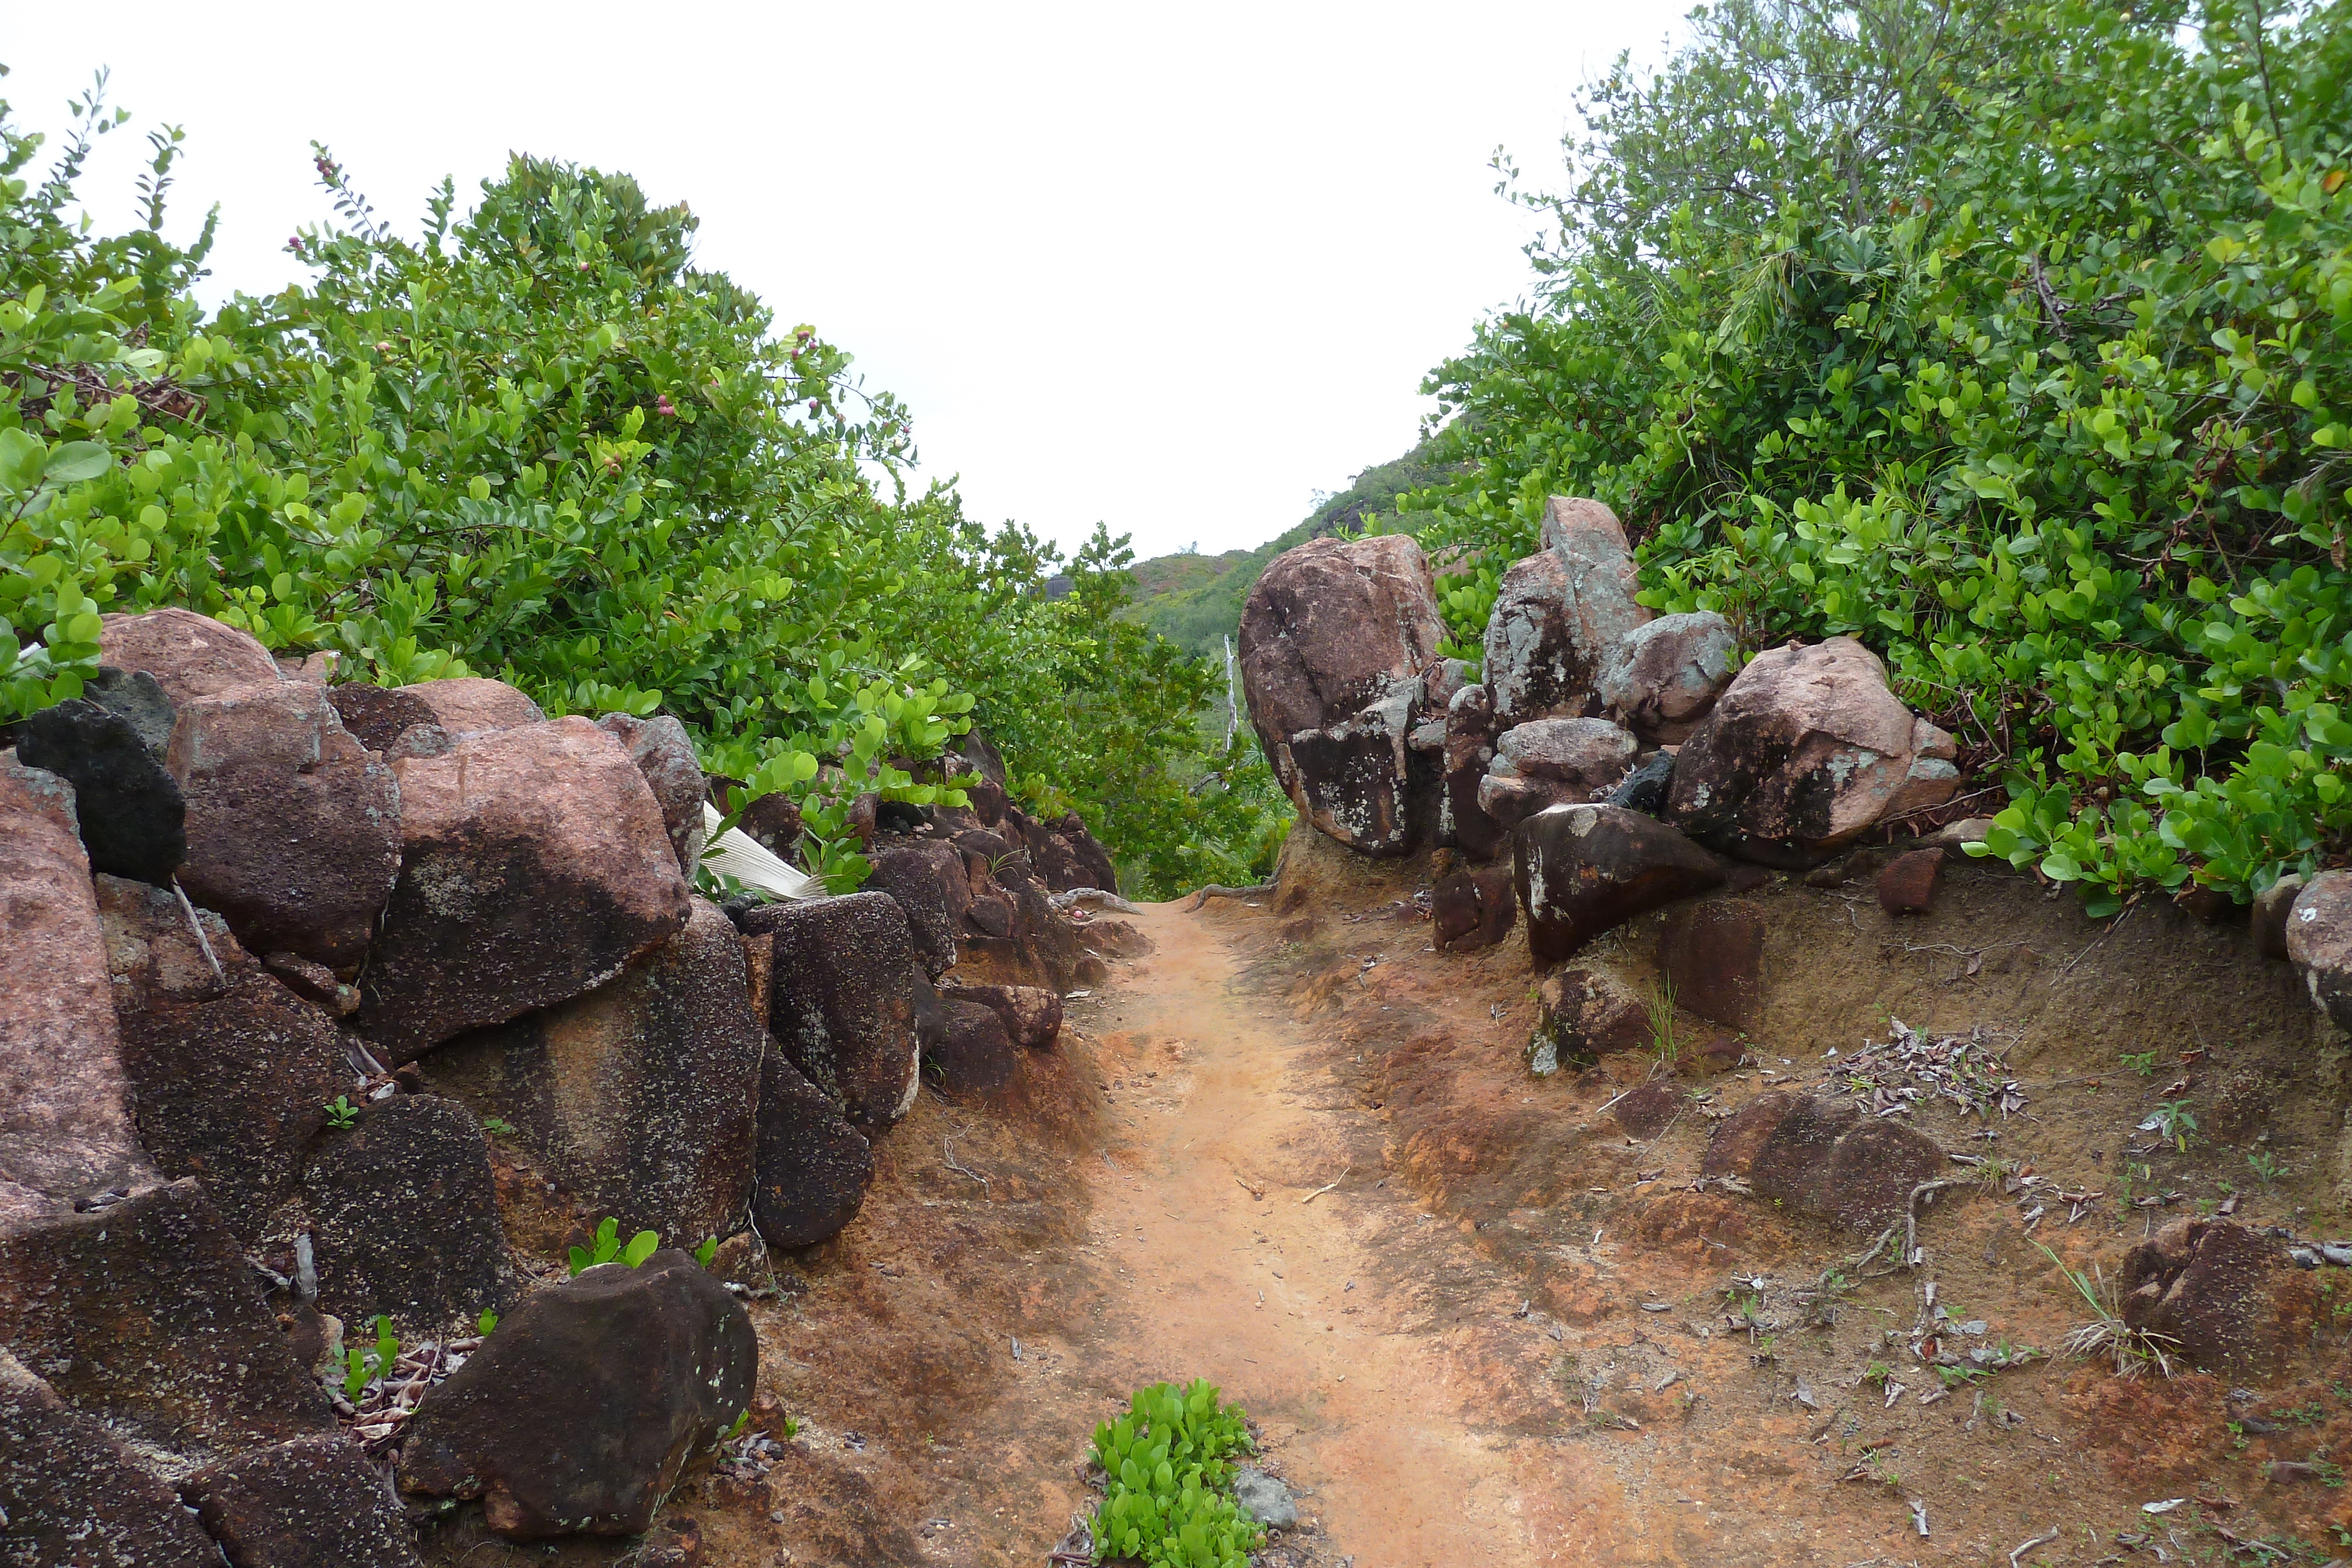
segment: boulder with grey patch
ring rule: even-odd
[[[1611,971],[1596,967],[1570,967],[1545,976],[1537,988],[1537,1023],[1529,1043],[1529,1066],[1542,1076],[1564,1066],[1590,1065],[1602,1056],[1650,1048],[1654,1042],[1648,999]]]
[[[89,698],[64,701],[28,717],[17,727],[16,748],[20,762],[63,777],[74,788],[79,831],[94,871],[163,884],[186,859],[185,805],[179,785],[130,716]]]
[[[1439,828],[1441,842],[1483,861],[1507,841],[1507,831],[1486,815],[1479,804],[1479,791],[1494,753],[1498,733],[1491,693],[1485,685],[1465,685],[1450,698],[1444,714]]]
[[[1559,806],[1529,817],[1515,829],[1515,883],[1528,923],[1530,951],[1539,962],[1566,957],[1602,933],[1639,915],[1720,884],[1724,874],[1716,859],[1672,827],[1635,812],[1603,804]]]
[[[1514,827],[1527,817],[1555,805],[1580,803],[1604,798],[1630,771],[1639,749],[1633,734],[1609,720],[1597,718],[1551,718],[1530,721],[1503,732],[1496,745],[1496,756],[1477,790],[1478,804],[1487,818],[1504,828]]]
[[[1733,679],[1738,657],[1738,643],[1727,621],[1713,612],[1691,612],[1663,616],[1634,627],[1605,650],[1595,678],[1595,695],[1605,709],[1652,746],[1677,744],[1693,733]]]

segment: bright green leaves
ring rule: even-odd
[[[1264,1530],[1241,1513],[1230,1497],[1233,1469],[1225,1456],[1255,1451],[1241,1408],[1222,1405],[1215,1385],[1197,1380],[1183,1388],[1165,1382],[1136,1392],[1129,1414],[1097,1428],[1090,1458],[1106,1472],[1106,1493],[1093,1521],[1097,1560],[1129,1556],[1160,1568],[1242,1568],[1264,1538]]]
[[[660,1248],[660,1237],[653,1230],[640,1230],[624,1243],[619,1238],[617,1218],[608,1216],[598,1224],[588,1247],[575,1245],[569,1249],[569,1275],[575,1277],[589,1268],[617,1260],[630,1268],[639,1267]]]

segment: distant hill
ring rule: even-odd
[[[1236,630],[1245,597],[1268,562],[1284,551],[1312,538],[1360,528],[1367,518],[1391,512],[1398,495],[1436,484],[1445,471],[1427,460],[1424,447],[1419,445],[1401,457],[1360,472],[1346,490],[1331,497],[1297,525],[1254,550],[1231,550],[1212,557],[1188,552],[1138,561],[1130,570],[1137,585],[1137,601],[1124,612],[1129,619],[1151,628],[1195,654],[1222,660],[1223,638]],[[1406,531],[1416,531],[1417,518],[1408,516],[1403,520]]]

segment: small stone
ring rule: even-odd
[[[1490,857],[1504,840],[1504,831],[1478,806],[1478,792],[1494,754],[1496,727],[1491,694],[1486,685],[1465,685],[1450,698],[1445,712],[1440,824],[1440,841],[1481,860]]]
[[[1891,915],[1926,913],[1931,908],[1946,857],[1941,848],[1911,851],[1894,859],[1879,873],[1876,883],[1877,896],[1884,911]]]
[[[874,1170],[869,1141],[851,1125],[836,1103],[809,1082],[781,1051],[771,1047],[763,1061],[751,1218],[760,1235],[774,1249],[809,1246],[836,1234],[856,1215]]]
[[[2166,1336],[2190,1364],[2218,1373],[2272,1380],[2282,1375],[2308,1332],[2304,1326],[2314,1315],[2314,1291],[2298,1278],[2279,1241],[2231,1221],[2183,1216],[2126,1253],[2119,1270],[2122,1313],[2126,1325]]]
[[[1467,951],[1494,946],[1505,940],[1517,922],[1517,899],[1508,865],[1496,865],[1454,871],[1439,879],[1433,889],[1432,915],[1435,946],[1442,951]]]
[[[1296,1527],[1299,1519],[1292,1492],[1284,1482],[1253,1467],[1241,1465],[1235,1469],[1233,1485],[1234,1499],[1240,1511],[1269,1529],[1288,1530]]]
[[[981,1093],[1001,1088],[1011,1079],[1016,1051],[997,1011],[977,1002],[959,1000],[950,996],[940,1003],[944,1019],[943,1038],[924,1055],[927,1077],[940,1092],[951,1095]]]
[[[959,1000],[978,1003],[997,1011],[1014,1044],[1030,1049],[1044,1049],[1055,1043],[1064,1018],[1064,1003],[1059,994],[1045,988],[989,985],[958,986],[946,994]]]
[[[1609,1113],[1629,1136],[1645,1140],[1658,1138],[1680,1113],[1688,1101],[1683,1090],[1666,1081],[1654,1080],[1635,1086],[1617,1098]]]
[[[1537,996],[1538,1020],[1530,1049],[1530,1063],[1539,1073],[1563,1066],[1586,1066],[1601,1056],[1652,1048],[1655,1043],[1648,999],[1611,972],[1591,967],[1556,970],[1538,982]]]
[[[1675,911],[1667,919],[1659,937],[1658,964],[1672,987],[1675,1005],[1697,1016],[1736,1030],[1752,1030],[1761,1020],[1764,1002],[1763,961],[1765,922],[1760,910],[1749,903],[1711,898]]]

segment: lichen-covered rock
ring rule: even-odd
[[[1050,1047],[1058,1036],[1064,1017],[1064,1000],[1058,993],[1045,988],[998,985],[968,985],[957,987],[946,994],[956,999],[987,1006],[998,1014],[1014,1044],[1032,1050]]]
[[[621,742],[585,719],[572,717],[473,736],[441,757],[404,758],[394,764],[402,799],[401,870],[362,980],[362,1005],[357,1022],[382,1061],[396,1065],[469,1030],[504,1021],[593,989],[682,928],[688,918],[688,892],[656,800]]]
[[[602,715],[596,725],[622,741],[645,779],[662,812],[665,826],[683,873],[691,879],[702,848],[708,783],[681,721],[667,714],[645,720],[624,713]]]
[[[873,868],[865,889],[887,894],[899,905],[907,919],[910,941],[928,975],[935,981],[956,965],[960,955],[956,939],[972,903],[972,891],[962,852],[955,844],[932,838],[891,835],[877,837],[869,855]]]
[[[274,1208],[293,1194],[305,1150],[326,1123],[326,1105],[355,1082],[341,1037],[322,1010],[298,998],[243,949],[216,914],[198,911],[205,940],[200,942],[175,894],[141,882],[104,875],[95,879],[126,1074],[142,1144],[169,1177],[199,1177],[229,1227],[250,1244],[257,1243]]]
[[[1418,545],[1406,535],[1387,535],[1356,540],[1315,538],[1274,559],[1253,588],[1243,611],[1237,651],[1250,718],[1286,786],[1290,779],[1279,755],[1292,735],[1337,725],[1416,679],[1436,658],[1443,630],[1435,605],[1433,576]]]
[[[591,1214],[617,1218],[625,1235],[646,1228],[687,1244],[734,1230],[750,1200],[764,1025],[751,1006],[743,938],[716,907],[697,898],[687,927],[614,980],[581,997],[454,1040],[432,1052],[427,1062],[435,1086],[510,1124],[541,1171]]]
[[[1712,856],[1665,823],[1614,806],[1584,804],[1556,807],[1527,819],[1515,829],[1515,885],[1528,920],[1530,951],[1539,962],[1565,957],[1601,933],[1650,910],[1721,883],[1723,872]]]
[[[746,1311],[685,1251],[666,1249],[635,1270],[615,1262],[593,1268],[564,1284],[536,1292],[511,1312],[459,1371],[427,1393],[407,1428],[398,1474],[403,1491],[432,1497],[480,1498],[488,1528],[509,1539],[529,1540],[570,1534],[625,1535],[645,1531],[692,1456],[718,1443],[750,1403],[759,1351]]]
[[[1460,849],[1476,860],[1489,858],[1507,839],[1507,830],[1486,815],[1478,801],[1480,789],[1494,755],[1498,733],[1490,690],[1481,684],[1463,687],[1450,698],[1444,714],[1445,731],[1442,755],[1443,775],[1439,830],[1441,842]]]
[[[1753,1029],[1761,1019],[1763,1008],[1763,958],[1765,921],[1756,905],[1733,900],[1711,899],[1692,904],[1669,915],[1660,935],[1656,958],[1677,1006],[1699,1017],[1739,1031]]]
[[[471,1113],[454,1101],[426,1094],[398,1094],[368,1103],[354,1127],[323,1134],[306,1168],[303,1183],[313,1221],[320,1308],[352,1323],[387,1314],[404,1331],[433,1333],[506,1307],[515,1294],[484,1136]]]
[[[1672,745],[1685,740],[1697,727],[1733,678],[1738,654],[1737,640],[1727,620],[1713,612],[1690,612],[1664,616],[1634,627],[1604,651],[1596,676],[1594,692],[1603,707],[1651,745]]]
[[[221,1556],[214,1542],[182,1506],[172,1487],[137,1460],[127,1445],[97,1419],[69,1408],[49,1385],[0,1348],[0,1562],[20,1568],[219,1568]]]
[[[1465,951],[1494,946],[1505,940],[1516,922],[1517,906],[1510,869],[1503,864],[1457,870],[1440,879],[1433,889],[1432,914],[1434,946],[1441,951]]]
[[[58,775],[74,787],[79,828],[93,870],[163,884],[186,859],[185,807],[180,787],[130,716],[86,698],[65,701],[34,715],[17,727],[17,753],[21,763]]]
[[[1406,808],[1410,772],[1408,737],[1415,714],[1410,693],[1402,691],[1331,727],[1292,734],[1283,747],[1283,774],[1296,805],[1307,821],[1336,841],[1369,856],[1393,857],[1411,852],[1413,836]]]
[[[173,705],[250,685],[278,683],[282,676],[269,651],[247,632],[184,609],[169,607],[135,614],[112,612],[102,617],[100,664],[152,675]]]
[[[2334,871],[2318,873],[2298,891],[2286,916],[2284,936],[2285,955],[2303,977],[2314,1002],[2338,1029],[2352,1033],[2352,873]]]
[[[266,1309],[240,1246],[194,1180],[154,1187],[94,1212],[47,1216],[22,1223],[0,1239],[0,1346],[42,1374],[65,1404],[177,1461],[201,1464],[252,1447],[334,1428],[334,1415],[322,1391],[289,1353],[288,1338]]]
[[[752,1218],[759,1235],[772,1248],[810,1246],[837,1233],[856,1215],[873,1172],[869,1141],[847,1122],[837,1103],[809,1082],[782,1052],[772,1048],[764,1057],[759,1118]]]
[[[743,917],[746,931],[773,934],[773,977],[770,1028],[793,1066],[843,1107],[853,1124],[869,1132],[887,1126],[910,1110],[919,1086],[913,988],[917,969],[906,919],[897,902],[880,892],[757,908]]]
[[[1717,849],[1764,863],[1793,867],[1816,863],[1884,819],[1948,801],[1958,782],[1951,737],[1909,712],[1887,687],[1884,664],[1850,637],[1835,637],[1808,647],[1790,645],[1759,654],[1738,676],[1678,755],[1667,806],[1668,819]]]
[[[2234,1222],[2183,1216],[2127,1251],[2119,1270],[2123,1321],[2129,1326],[2164,1336],[2180,1358],[2211,1372],[2263,1379],[2280,1376],[2298,1343],[2309,1334],[2313,1303],[2280,1243]]]
[[[199,1519],[237,1568],[423,1568],[404,1511],[379,1469],[360,1447],[341,1436],[316,1436],[245,1453],[196,1472],[180,1489]]]
[[[940,1039],[924,1052],[926,1078],[940,1092],[951,1095],[980,1093],[1001,1088],[1011,1079],[1017,1052],[999,1013],[977,1001],[963,1000],[952,990],[940,999],[943,1026]]]
[[[1554,497],[1548,503],[1540,553],[1516,563],[1507,571],[1486,634],[1484,677],[1492,690],[1498,725],[1504,728],[1543,717],[1586,716],[1598,701],[1595,691],[1603,660],[1612,647],[1652,617],[1634,599],[1639,580],[1623,531],[1611,509],[1595,500]]]
[[[236,687],[181,701],[166,763],[186,800],[187,861],[179,877],[191,900],[221,915],[251,951],[292,951],[346,973],[362,962],[400,866],[402,800],[391,770],[346,732],[321,686],[275,680],[267,684]]]
[[[1537,988],[1538,1020],[1528,1049],[1530,1071],[1545,1076],[1563,1066],[1590,1064],[1603,1055],[1651,1048],[1655,1043],[1647,998],[1609,971],[1591,968],[1559,969],[1545,977]]]
[[[1628,774],[1639,748],[1633,734],[1609,720],[1595,718],[1550,718],[1521,724],[1502,733],[1496,746],[1496,756],[1476,792],[1480,808],[1490,820],[1505,828],[1514,827],[1527,817],[1554,805],[1580,803],[1605,797]]]
[[[12,751],[0,751],[0,931],[7,938],[0,946],[0,1229],[18,1218],[70,1211],[76,1199],[160,1179],[136,1139],[110,985],[101,925],[69,787],[53,775],[18,765]]]

